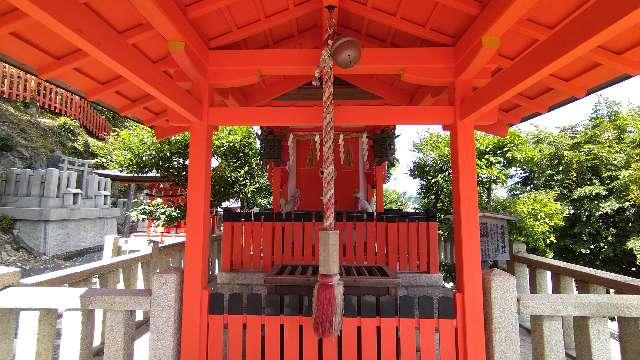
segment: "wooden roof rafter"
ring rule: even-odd
[[[438,32],[411,22],[383,12],[354,1],[352,0],[341,0],[341,9],[349,12],[355,14],[365,17],[369,19],[413,35],[423,39],[428,40],[447,45],[453,45],[455,41],[453,37]]]
[[[312,0],[296,6],[277,14],[254,23],[230,32],[224,35],[208,40],[208,48],[215,48],[231,44],[242,40],[253,35],[263,32],[275,26],[281,25],[314,11],[318,11],[322,6],[322,2],[319,0]]]
[[[614,7],[607,0],[594,0],[589,6],[563,25],[561,29],[536,45],[517,61],[494,77],[487,85],[477,90],[462,102],[462,118],[466,119],[475,117],[487,110],[497,106],[530,86],[543,79],[557,69],[578,58],[617,34],[640,22],[640,10],[636,0],[619,0]]]
[[[118,35],[111,27],[97,18],[94,13],[82,4],[71,1],[56,3],[45,0],[9,0],[13,5],[36,19],[55,31],[105,65],[125,77],[145,91],[157,98],[167,106],[173,108],[187,118],[197,122],[199,118],[199,103],[190,95],[181,89],[166,76],[150,61]]]

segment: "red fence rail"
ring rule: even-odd
[[[208,360],[238,360],[242,359],[289,360],[336,360],[341,359],[366,360],[389,359],[410,360],[456,360],[456,324],[453,298],[447,298],[448,304],[441,300],[439,308],[449,308],[448,315],[441,310],[437,319],[433,312],[433,298],[426,296],[420,297],[421,301],[416,315],[414,311],[415,299],[409,296],[400,297],[398,307],[397,298],[389,297],[384,301],[369,303],[374,308],[364,309],[364,303],[359,311],[348,305],[349,299],[345,299],[345,315],[340,336],[331,338],[319,339],[314,335],[311,315],[301,311],[296,300],[287,304],[287,300],[296,297],[285,296],[284,309],[267,305],[263,314],[259,306],[250,306],[260,302],[260,295],[250,293],[247,297],[248,306],[242,310],[242,294],[229,294],[227,311],[223,310],[224,299],[222,294],[213,294],[218,305],[211,308],[208,320]],[[430,301],[431,310],[423,304]],[[232,303],[241,304],[233,308]],[[376,311],[376,305],[381,309]]]
[[[66,90],[45,81],[5,63],[2,63],[0,67],[0,96],[8,99],[22,101],[35,101],[39,106],[63,115],[69,116],[75,119],[88,131],[97,138],[104,139],[111,130],[111,126],[108,121],[95,110],[88,101],[81,97]]]
[[[394,271],[411,271],[429,273],[439,273],[438,230],[437,224],[424,214],[408,213],[397,214],[347,213],[342,219],[339,215],[336,226],[340,233],[341,248],[340,257],[341,264],[383,265]],[[221,267],[222,271],[245,270],[258,270],[269,272],[274,265],[287,264],[318,264],[318,235],[322,222],[317,214],[309,212],[303,212],[284,216],[279,213],[225,213],[223,226]]]

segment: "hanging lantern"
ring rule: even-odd
[[[266,164],[266,163],[273,162],[277,166],[281,165],[282,159],[282,152],[283,148],[282,143],[284,135],[274,133],[273,130],[265,129],[259,137],[260,143],[260,153],[262,162]]]
[[[361,47],[359,41],[352,37],[342,35],[338,35],[335,40],[332,46],[332,56],[337,66],[341,68],[347,69],[355,66],[360,59],[361,55]]]

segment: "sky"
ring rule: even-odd
[[[538,127],[550,130],[556,130],[564,126],[574,124],[588,117],[591,112],[593,106],[597,100],[598,96],[604,96],[624,104],[640,105],[640,75],[632,78],[555,110],[513,127],[519,130],[526,131]],[[399,136],[396,141],[396,156],[400,161],[386,187],[408,193],[410,195],[415,195],[418,187],[418,182],[407,175],[413,161],[418,155],[412,151],[413,144],[427,131],[441,131],[441,126],[397,126],[395,134]]]

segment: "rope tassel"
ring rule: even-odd
[[[335,178],[334,153],[333,82],[334,78],[333,69],[332,47],[335,37],[335,20],[329,8],[328,27],[325,38],[325,45],[322,51],[319,65],[315,73],[313,84],[319,87],[321,79],[323,88],[322,139],[322,151],[323,229],[320,233],[319,242],[319,277],[314,289],[313,306],[313,325],[315,334],[320,338],[339,335],[342,323],[343,307],[343,286],[339,274],[339,233],[335,229],[335,197],[334,188]]]

